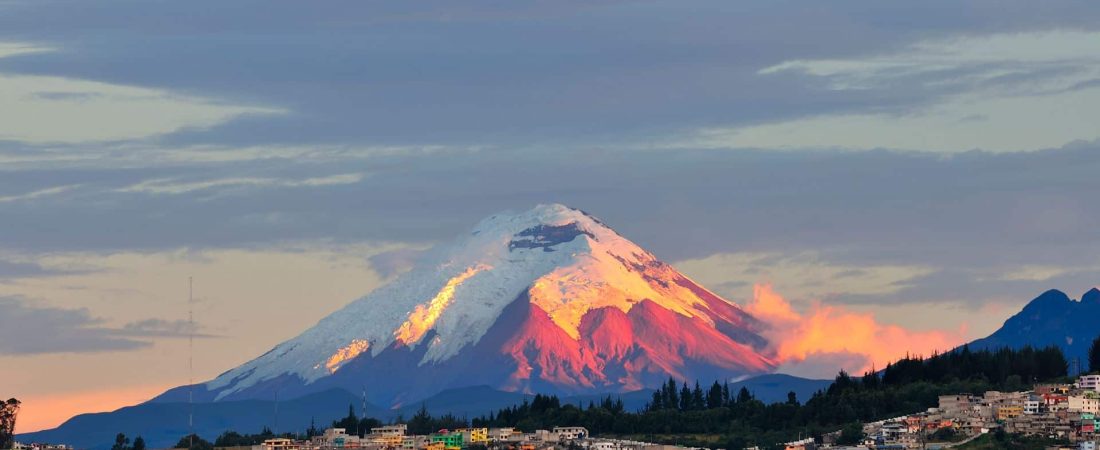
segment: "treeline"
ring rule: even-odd
[[[510,426],[526,430],[562,426],[585,426],[593,434],[627,436],[699,446],[739,448],[751,445],[766,447],[802,436],[816,436],[841,429],[853,423],[871,421],[912,413],[936,406],[940,395],[959,393],[982,393],[989,390],[1020,390],[1036,382],[1054,381],[1066,376],[1066,361],[1059,348],[977,351],[964,347],[956,351],[926,358],[908,357],[889,365],[880,372],[869,372],[858,378],[841,372],[826,390],[817,392],[802,404],[792,391],[784,403],[764,404],[743,387],[733,394],[727,384],[712,383],[707,390],[697,383],[692,386],[671,379],[655,392],[650,402],[639,412],[624,411],[621,402],[610,397],[587,405],[562,404],[555,396],[536,396],[533,400],[472,420],[473,425],[493,427]]]
[[[1050,380],[1066,376],[1067,362],[1061,350],[1057,346],[1038,349],[1027,347],[1017,350],[1006,348],[994,351],[971,351],[967,345],[957,350],[942,354],[935,354],[928,359],[906,358],[889,365],[883,371],[882,382],[889,385],[901,385],[918,381],[925,381],[937,383],[979,378],[1001,386],[1021,387],[1042,380]]]
[[[728,384],[712,383],[705,389],[697,381],[691,385],[671,379],[654,392],[650,401],[640,411],[626,411],[621,400],[610,396],[585,404],[568,404],[551,395],[535,395],[532,399],[468,421],[452,415],[432,416],[423,406],[411,419],[397,418],[394,423],[406,423],[411,434],[427,434],[444,428],[479,427],[515,427],[522,430],[550,429],[555,426],[584,426],[594,435],[618,436],[703,447],[742,448],[755,445],[770,449],[778,443],[845,429],[845,438],[853,438],[861,431],[856,424],[912,413],[936,406],[940,395],[963,393],[979,394],[989,390],[1020,390],[1038,382],[1055,381],[1066,377],[1066,360],[1059,348],[977,351],[964,347],[955,351],[926,358],[906,357],[879,371],[871,371],[855,378],[841,371],[828,388],[817,392],[801,403],[792,391],[785,402],[767,404],[757,399],[744,387],[732,393]],[[362,435],[383,422],[370,417],[358,418],[350,406],[348,416],[333,422],[333,426],[347,429],[349,433]],[[241,435],[228,431],[215,441],[216,446],[251,445],[271,437],[270,429],[258,435]],[[294,437],[311,437],[321,432],[312,425],[305,433]]]

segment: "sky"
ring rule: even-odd
[[[250,359],[402,272],[422,249],[458,236],[489,214],[556,201],[591,212],[630,239],[732,301],[790,324],[790,336],[813,336],[807,317],[874,324],[888,342],[947,345],[986,335],[1031,298],[1052,287],[1077,298],[1100,278],[1100,4],[1090,1],[748,1],[536,1],[304,2],[251,0],[228,2],[0,0],[0,367],[0,395],[25,401],[18,432],[53,427],[73,414],[133,404],[188,381],[186,336],[195,332],[194,380],[201,382]],[[785,368],[794,374],[826,376],[838,360],[805,360],[805,339],[782,349],[803,363]],[[188,276],[195,277],[194,326],[188,323]]]

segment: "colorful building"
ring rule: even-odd
[[[440,430],[440,432],[431,435],[430,439],[432,443],[442,443],[446,449],[450,450],[453,449],[461,449],[464,445],[464,434],[458,431],[452,432],[445,430]]]
[[[490,440],[489,437],[489,428],[469,428],[466,429],[455,430],[463,433],[465,444],[488,444]]]
[[[996,412],[996,420],[1002,421],[1019,417],[1023,414],[1023,407],[1016,405],[1006,405],[1004,406],[997,407]]]

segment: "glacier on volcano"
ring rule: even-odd
[[[498,213],[483,220],[467,234],[430,250],[410,271],[319,321],[316,325],[258,357],[198,387],[199,401],[299,396],[336,387],[355,392],[365,389],[371,401],[392,405],[414,401],[450,388],[484,385],[508,391],[555,393],[623,392],[655,386],[669,378],[715,380],[773,371],[775,363],[761,334],[762,324],[735,304],[713,294],[585,212],[555,203],[516,213]]]

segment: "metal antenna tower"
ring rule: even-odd
[[[193,417],[194,408],[193,401],[193,345],[194,333],[193,310],[193,277],[189,277],[188,315],[188,394],[189,414],[188,421],[189,433],[188,437],[189,443],[189,450],[193,449],[194,432]]]
[[[367,404],[366,389],[364,384],[362,387],[362,408],[360,412],[360,420],[357,424],[357,434],[361,434],[361,437],[366,435],[368,430],[364,429],[359,431],[359,423],[363,423],[363,421],[367,416],[366,412],[367,408]]]
[[[277,388],[275,391],[274,418],[274,427],[273,434],[277,437],[279,434],[278,430],[279,428],[278,422],[279,418],[278,412],[279,402],[279,391]]]

